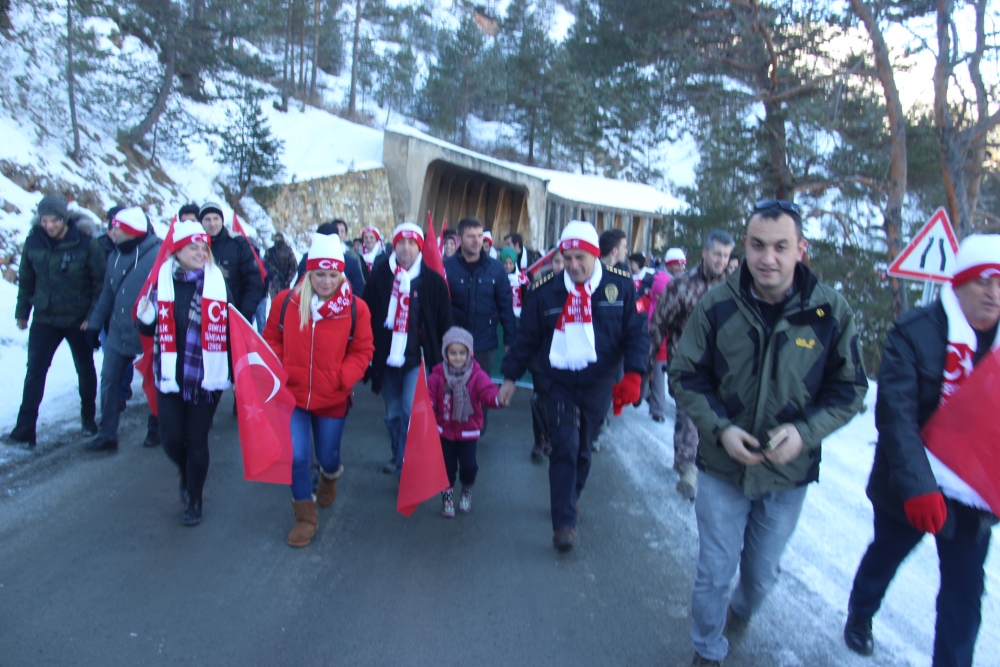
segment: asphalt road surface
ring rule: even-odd
[[[320,528],[310,547],[292,550],[284,541],[294,522],[288,487],[244,482],[230,395],[225,396],[210,436],[212,461],[204,496],[204,521],[195,528],[181,527],[176,471],[160,449],[143,449],[145,406],[131,405],[123,421],[118,454],[87,455],[74,437],[21,461],[0,479],[0,666],[41,665],[385,665],[389,666],[512,665],[689,665],[691,565],[671,560],[670,552],[649,548],[649,534],[664,532],[648,513],[631,509],[641,505],[644,490],[631,487],[614,456],[598,452],[580,507],[577,548],[562,556],[552,548],[546,467],[530,463],[531,424],[527,390],[520,389],[510,410],[491,412],[488,433],[478,449],[480,470],[471,514],[442,519],[438,497],[423,504],[409,520],[395,512],[396,477],[380,473],[390,454],[381,401],[360,385],[343,441],[344,474],[335,506],[320,512]],[[856,662],[838,640],[839,627],[818,630],[809,618],[793,612],[777,632],[767,632],[768,619],[752,621],[760,627],[753,640],[734,647],[726,666],[884,664],[877,661]]]

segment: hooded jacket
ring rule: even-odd
[[[34,310],[34,322],[61,328],[79,327],[88,317],[102,291],[106,260],[99,242],[82,228],[80,216],[72,214],[67,221],[68,228],[64,237],[57,241],[50,238],[36,219],[23,245],[18,274],[18,293],[15,315],[16,320],[27,320]]]
[[[89,318],[88,329],[95,330],[108,324],[108,335],[104,344],[106,348],[125,356],[136,356],[142,353],[141,343],[132,315],[141,290],[152,269],[161,241],[155,234],[149,233],[130,242],[119,244],[108,257],[102,292]]]
[[[844,298],[832,288],[819,281],[802,262],[795,269],[795,290],[786,303],[773,329],[769,330],[751,293],[752,277],[745,263],[723,283],[709,290],[697,305],[671,357],[669,377],[676,400],[698,428],[700,436],[697,466],[708,474],[740,487],[748,497],[793,488],[818,480],[822,439],[848,422],[859,410],[868,387],[852,311]],[[719,435],[730,425],[738,426],[765,443],[768,431],[783,423],[794,423],[802,438],[804,448],[798,457],[784,466],[767,461],[748,467],[732,459],[719,442]]]

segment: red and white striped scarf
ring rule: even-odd
[[[520,317],[523,303],[523,288],[530,283],[526,271],[519,271],[515,270],[513,273],[509,273],[508,277],[512,292],[514,313],[516,317]]]
[[[948,344],[943,375],[940,405],[944,405],[972,373],[974,369],[974,355],[977,349],[977,336],[961,309],[958,299],[951,285],[946,283],[941,289],[941,302],[948,320]],[[967,505],[988,511],[992,511],[984,499],[953,471],[925,447],[927,456],[936,480],[944,495]],[[1000,333],[991,346],[992,350],[1000,346]]]
[[[389,266],[395,276],[386,319],[384,323],[385,327],[392,330],[392,340],[387,364],[394,367],[402,367],[405,362],[405,353],[407,345],[411,284],[414,279],[420,275],[422,260],[422,253],[418,255],[408,271],[396,263],[396,256],[394,252],[389,259]]]
[[[227,346],[228,308],[226,285],[222,272],[211,260],[204,266],[204,284],[201,301],[201,346],[204,375],[201,385],[206,391],[226,390],[230,385]],[[176,377],[177,355],[177,332],[174,318],[175,298],[173,274],[178,261],[171,257],[161,265],[157,279],[158,328],[160,351],[160,380],[159,389],[164,393],[177,393],[181,390]]]
[[[591,363],[597,361],[596,346],[593,324],[592,295],[599,285],[603,274],[602,263],[596,260],[591,278],[582,285],[577,285],[570,279],[568,271],[563,271],[564,281],[568,294],[561,313],[557,321],[550,348],[549,359],[553,368],[567,370],[581,370]]]

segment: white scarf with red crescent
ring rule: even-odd
[[[345,317],[350,308],[352,296],[352,292],[349,280],[343,279],[340,289],[329,299],[325,301],[321,301],[317,295],[313,294],[311,302],[311,309],[313,320],[317,322],[324,319]]]
[[[201,334],[202,360],[204,375],[201,387],[208,391],[226,390],[230,385],[227,346],[228,308],[226,285],[222,271],[211,261],[204,266],[204,283],[201,301]],[[175,302],[174,281],[173,277],[177,262],[172,256],[161,265],[157,279],[157,302],[158,314],[157,323],[160,351],[160,390],[164,393],[177,393],[181,390],[176,377],[177,359],[177,332],[174,316]],[[190,304],[184,303],[180,307],[189,308]]]
[[[411,282],[420,275],[422,260],[422,253],[418,255],[408,271],[396,263],[396,256],[394,252],[389,258],[389,267],[395,276],[386,319],[384,323],[385,327],[392,330],[392,340],[389,354],[387,360],[388,365],[395,367],[402,367],[405,361],[405,353],[407,345]]]
[[[941,299],[948,321],[948,344],[943,375],[940,405],[944,405],[973,371],[974,357],[977,347],[977,336],[962,311],[958,300],[951,285],[946,283],[941,290]],[[991,512],[985,500],[962,479],[931,452],[925,449],[930,464],[936,480],[944,495],[967,505]],[[990,347],[995,350],[1000,344],[1000,334]]]
[[[512,291],[514,313],[516,317],[520,317],[523,303],[523,288],[530,283],[526,271],[517,271],[507,274]]]
[[[597,360],[592,308],[592,294],[597,288],[603,275],[603,269],[600,261],[596,261],[591,278],[582,285],[577,285],[570,279],[568,271],[563,271],[564,283],[569,294],[556,324],[549,353],[549,360],[553,368],[567,370],[580,370]]]

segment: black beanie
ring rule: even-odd
[[[124,209],[126,207],[116,205],[107,210],[106,223],[110,225],[111,222],[116,214]]]
[[[337,235],[337,227],[335,223],[331,222],[326,222],[318,225],[316,232],[322,235]]]
[[[59,218],[64,221],[68,219],[67,201],[62,195],[56,194],[50,194],[43,197],[39,203],[37,209],[38,216],[51,215]]]

